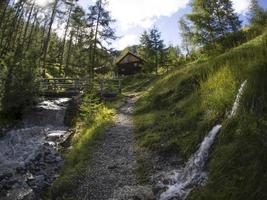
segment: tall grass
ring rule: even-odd
[[[250,200],[267,199],[267,194],[266,190],[267,184],[267,146],[266,144],[267,140],[266,133],[267,125],[266,120],[267,115],[266,111],[267,105],[267,61],[259,61],[250,75],[247,88],[242,100],[238,116],[232,120],[225,121],[222,131],[219,135],[210,159],[208,166],[209,176],[209,180],[206,186],[196,189],[188,199],[193,200],[211,199],[222,200]]]
[[[267,52],[267,33],[266,33],[246,43],[223,54],[201,63],[193,63],[179,69],[171,72],[165,76],[160,77],[151,84],[145,94],[138,102],[135,114],[136,135],[139,147],[158,152],[167,152],[178,153],[184,160],[188,159],[190,155],[196,151],[200,142],[201,142],[212,126],[219,122],[223,122],[234,101],[238,89],[243,81],[250,78],[254,72],[257,66],[266,60]]]

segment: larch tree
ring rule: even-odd
[[[180,34],[182,38],[182,48],[186,54],[186,56],[189,56],[193,50],[194,49],[193,34],[190,27],[189,23],[185,18],[181,18],[178,22],[179,23],[180,33]]]
[[[264,9],[264,8],[260,6],[257,0],[251,0],[250,3],[249,11],[248,16],[249,21],[253,27],[258,25],[263,26],[267,23],[267,13]]]
[[[140,39],[141,47],[141,51],[140,53],[143,57],[148,63],[146,64],[151,65],[146,67],[150,68],[154,68],[156,74],[158,74],[158,72],[159,64],[163,64],[164,60],[164,56],[166,56],[166,52],[164,48],[165,48],[164,42],[161,38],[161,34],[157,28],[155,27],[148,32],[146,31],[141,35]]]
[[[53,4],[52,9],[51,15],[48,27],[47,35],[45,41],[44,40],[43,53],[44,54],[43,57],[42,76],[45,77],[45,73],[47,61],[47,56],[49,45],[50,40],[51,36],[52,26],[55,20],[56,15],[57,11],[57,7],[60,0],[55,0]]]
[[[192,13],[187,15],[187,19],[192,23],[192,31],[194,38],[195,42],[200,45],[211,45],[215,48],[217,39],[224,37],[229,33],[238,31],[241,27],[241,23],[237,15],[234,11],[233,6],[231,0],[194,0],[191,4],[192,9]]]
[[[68,0],[70,1],[65,1],[66,7],[67,5],[67,10],[64,14],[68,15],[67,16],[67,18],[66,22],[67,20],[65,27],[64,34],[63,38],[62,47],[61,46],[62,51],[60,51],[60,66],[59,66],[61,73],[62,71],[62,69],[64,61],[64,57],[66,41],[68,34],[71,18],[72,13],[75,6],[75,3],[79,0]]]
[[[94,3],[96,4],[89,7],[89,12],[87,20],[88,20],[88,25],[91,30],[91,35],[93,38],[93,42],[90,49],[91,49],[90,53],[92,62],[90,69],[90,72],[93,79],[94,77],[94,68],[97,67],[97,51],[99,47],[100,51],[102,49],[106,49],[105,44],[103,43],[110,44],[110,40],[115,40],[116,38],[114,29],[111,26],[114,21],[111,17],[110,12],[106,10],[107,1],[103,0],[99,0]]]

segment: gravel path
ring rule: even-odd
[[[134,140],[132,116],[133,108],[134,104],[137,99],[138,98],[134,97],[128,99],[126,103],[120,108],[115,121],[115,125],[111,129],[106,132],[103,142],[93,154],[90,163],[86,176],[85,181],[82,185],[78,191],[77,199],[82,200],[103,200],[112,199],[114,191],[119,190],[125,186],[136,186],[137,182],[135,172],[137,165],[135,158],[134,149]]]

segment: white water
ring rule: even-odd
[[[165,175],[165,179],[158,184],[163,188],[167,186],[167,190],[160,195],[160,200],[169,200],[173,198],[181,200],[185,199],[193,188],[193,186],[204,184],[207,178],[207,174],[204,170],[207,161],[209,156],[209,151],[214,141],[222,126],[223,125],[215,125],[212,129],[206,137],[205,137],[198,150],[189,160],[186,164],[184,168],[179,170],[173,171]],[[239,90],[234,103],[232,109],[228,118],[232,118],[236,115],[244,89],[248,81],[244,81],[241,86]],[[169,183],[169,185],[163,184],[164,181]]]
[[[230,114],[228,117],[229,118],[234,117],[236,115],[238,107],[239,107],[240,101],[246,85],[247,85],[247,81],[244,81],[241,86],[239,90],[234,103]]]

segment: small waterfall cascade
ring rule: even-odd
[[[177,170],[171,172],[165,175],[163,179],[159,183],[159,187],[168,189],[160,195],[159,200],[184,200],[188,195],[193,188],[193,187],[197,185],[201,185],[205,183],[207,179],[207,174],[204,170],[207,161],[209,156],[209,151],[214,142],[217,135],[222,127],[219,123],[218,125],[214,126],[207,136],[203,140],[197,152],[189,159],[184,168]],[[227,118],[231,118],[236,115],[240,102],[243,93],[246,85],[247,85],[247,81],[244,81],[241,85],[230,113]],[[166,184],[167,181],[167,186]]]
[[[23,120],[19,124],[19,128],[15,128],[7,132],[0,140],[0,145],[1,149],[0,154],[0,199],[24,199],[22,197],[36,193],[48,186],[53,182],[58,171],[63,164],[63,159],[57,152],[56,146],[68,133],[68,128],[64,124],[65,110],[70,99],[66,98],[60,98],[58,99],[54,99],[46,100],[40,103],[23,116]]]

